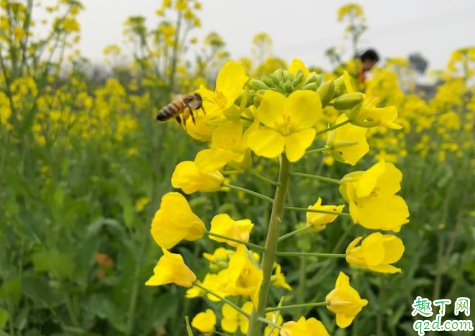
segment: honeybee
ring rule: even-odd
[[[184,95],[176,99],[166,106],[161,109],[158,113],[156,119],[160,121],[166,121],[172,118],[176,118],[177,122],[181,124],[186,128],[186,120],[191,116],[193,123],[196,123],[193,112],[200,109],[201,109],[205,115],[206,113],[203,106],[203,100],[202,96],[198,93],[191,93],[193,94]]]

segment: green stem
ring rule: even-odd
[[[292,172],[291,174],[292,176],[308,178],[315,179],[331,183],[337,184],[341,184],[341,182],[340,180],[322,176],[310,174],[296,172]]]
[[[334,150],[339,148],[348,147],[358,144],[358,142],[352,141],[349,141],[345,142],[341,142],[336,144],[332,146],[327,146],[320,148],[315,149],[306,151],[305,154],[318,153],[319,153],[330,150]]]
[[[276,323],[274,322],[261,317],[260,318],[259,316],[258,321],[263,322],[269,325],[270,325],[275,328],[280,329],[278,330],[282,329],[282,327]]]
[[[337,258],[346,258],[346,254],[323,253],[304,252],[276,252],[277,256],[286,257],[318,257]]]
[[[290,163],[284,154],[282,155],[278,182],[280,184],[276,189],[271,216],[270,218],[265,246],[265,250],[263,254],[261,267],[263,271],[263,280],[260,288],[258,306],[253,309],[249,325],[248,336],[256,336],[261,334],[261,323],[265,313],[265,309],[270,288],[271,282],[271,278],[273,271],[277,248],[280,228],[282,222],[288,183],[290,176]]]
[[[278,240],[280,242],[288,238],[292,237],[292,236],[308,229],[312,227],[310,225],[306,225],[306,226],[300,228],[288,233],[283,235],[284,236],[279,237]]]
[[[193,334],[189,319],[189,317],[187,316],[185,316],[185,320],[187,332],[188,336],[193,336]]]
[[[267,183],[272,184],[270,185],[278,186],[279,184],[279,183],[269,178],[264,176],[255,170],[254,169],[250,169],[247,171],[253,175]]]
[[[272,203],[273,201],[273,199],[269,197],[254,191],[240,187],[225,183],[224,182],[223,186],[232,189],[238,190],[254,196],[265,200]]]
[[[311,212],[320,213],[337,215],[350,216],[350,214],[341,212],[331,211],[316,209],[305,208],[295,207],[285,207],[286,210],[298,211],[303,212]]]
[[[271,307],[266,309],[266,312],[270,312],[277,311],[293,309],[306,308],[317,307],[321,307],[325,306],[326,307],[328,305],[327,302],[320,302],[316,303],[309,303],[290,305],[278,307]]]
[[[233,238],[218,234],[210,232],[211,231],[206,231],[206,234],[212,237],[215,237],[227,240],[248,246],[248,247],[260,250],[264,250],[265,248],[262,246],[244,241],[239,239]]]
[[[327,128],[327,129],[320,131],[316,133],[318,135],[323,134],[332,130],[336,129],[345,125],[351,122],[349,119],[345,121]]]
[[[231,306],[233,308],[244,316],[248,318],[250,318],[250,315],[247,313],[241,308],[229,300],[223,297],[212,290],[208,289],[198,282],[194,282],[193,285],[207,292],[212,295]]]

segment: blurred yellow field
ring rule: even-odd
[[[0,335],[177,335],[319,336],[330,335],[471,335],[470,298],[475,298],[475,46],[462,46],[448,55],[446,68],[429,70],[427,62],[420,54],[391,58],[360,46],[371,26],[361,4],[345,4],[335,14],[348,47],[327,49],[328,67],[304,62],[297,53],[288,61],[273,52],[273,37],[263,31],[253,38],[251,55],[231,55],[219,31],[200,38],[202,4],[196,0],[165,0],[155,8],[158,25],[151,25],[141,16],[130,16],[123,25],[124,45],[104,45],[104,65],[96,66],[82,54],[80,17],[85,9],[80,1],[64,0],[48,3],[31,0],[0,0]]]

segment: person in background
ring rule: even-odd
[[[369,71],[378,63],[380,59],[378,53],[373,49],[368,49],[363,53],[359,56],[361,63],[361,67],[358,75],[360,84],[364,84],[367,78],[368,74]]]

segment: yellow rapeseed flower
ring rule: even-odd
[[[345,328],[349,326],[362,308],[368,304],[367,300],[361,298],[356,290],[351,287],[348,276],[342,272],[340,272],[334,289],[327,295],[326,300],[329,310],[336,314],[337,324],[340,328]]]
[[[230,162],[233,162],[242,165],[249,153],[247,142],[248,134],[256,128],[255,126],[250,126],[244,133],[242,124],[237,122],[232,122],[217,126],[213,133],[211,143],[212,148],[203,150],[197,153],[195,160],[195,164],[202,173],[210,173],[221,169]]]
[[[294,76],[296,76],[299,70],[302,71],[302,72],[304,76],[304,80],[310,73],[310,72],[302,61],[298,59],[293,59],[290,65],[289,64],[289,69],[290,73]]]
[[[369,129],[350,124],[346,124],[328,133],[327,146],[331,148],[330,153],[332,157],[341,162],[347,163],[354,166],[369,150],[369,146],[366,139],[366,134]],[[339,124],[349,119],[345,114],[341,114],[336,120],[336,124]]]
[[[394,129],[402,129],[400,125],[395,123],[395,121],[398,117],[398,113],[395,106],[383,107],[375,107],[379,104],[379,99],[371,96],[365,95],[363,101],[352,109],[347,111],[347,115],[353,124],[363,127],[385,126]]]
[[[167,284],[174,283],[179,286],[190,288],[196,280],[196,276],[188,267],[184,262],[182,255],[171,253],[165,249],[162,249],[164,254],[159,260],[153,271],[154,275],[146,282],[146,286],[159,286]]]
[[[326,228],[326,225],[334,221],[338,216],[338,214],[331,214],[312,212],[307,212],[306,215],[307,221],[307,225],[311,226],[313,230],[317,231],[321,231]],[[345,205],[328,205],[322,206],[322,199],[319,197],[317,201],[313,206],[309,206],[308,209],[329,211],[341,213]]]
[[[270,313],[266,313],[265,317],[266,319],[275,323],[278,325],[282,325],[283,321],[283,318],[280,312],[268,312]],[[267,325],[265,329],[264,334],[266,336],[279,336],[279,329],[274,327],[270,325]]]
[[[239,328],[242,334],[246,334],[248,330],[249,326],[249,319],[243,315],[235,309],[227,304],[222,305],[222,313],[223,317],[221,321],[221,326],[224,331],[234,334],[237,330]],[[246,312],[250,314],[252,312],[253,306],[252,302],[248,301],[243,304],[242,309]]]
[[[290,321],[283,324],[280,335],[283,336],[329,336],[329,334],[322,322],[314,318],[307,319],[302,316],[297,322],[293,321]]]
[[[201,239],[206,232],[206,228],[202,220],[193,213],[185,197],[179,193],[175,192],[170,192],[162,197],[160,208],[156,213],[151,226],[151,233],[154,239],[159,246],[166,249],[172,248],[182,240],[195,241]]]
[[[346,259],[348,263],[367,268],[373,271],[383,273],[396,273],[401,272],[401,268],[397,268],[390,264],[397,262],[403,255],[405,247],[401,239],[393,235],[384,235],[378,232],[370,235],[363,240],[360,246],[355,246],[363,239],[360,236],[350,243],[346,251]]]
[[[250,297],[252,302],[257,305],[258,298],[258,294],[263,278],[263,271],[249,258],[247,248],[243,245],[239,245],[235,254],[230,259],[228,271],[228,281],[227,292],[231,295],[238,295]]]
[[[273,286],[282,288],[286,289],[290,291],[292,290],[292,288],[286,281],[285,275],[281,270],[281,265],[277,263],[275,265],[275,272],[273,276],[272,274],[271,281],[271,282]]]
[[[223,270],[217,274],[211,273],[207,273],[203,281],[202,285],[206,288],[216,293],[222,297],[226,297],[228,294],[226,290],[228,278],[228,270]],[[219,302],[221,299],[211,294],[196,286],[195,286],[187,290],[186,294],[186,298],[190,299],[204,296],[206,295],[208,299],[214,302]]]
[[[187,132],[193,137],[198,140],[202,140],[209,141],[215,128],[210,122],[222,118],[225,111],[233,106],[234,103],[241,93],[244,85],[248,81],[248,77],[242,64],[234,61],[228,61],[221,69],[217,78],[215,91],[208,90],[203,85],[196,92],[200,94],[204,99],[203,104],[206,114],[200,114],[195,117],[196,124],[189,121],[187,123]]]
[[[215,171],[207,173],[203,173],[199,171],[194,161],[183,161],[177,165],[173,173],[171,181],[173,187],[182,189],[184,193],[191,194],[198,191],[203,192],[215,192],[220,190],[223,182],[224,182],[224,176],[219,171]]]
[[[266,126],[250,134],[248,141],[249,146],[257,155],[269,158],[276,158],[285,151],[287,157],[291,162],[295,162],[301,159],[305,153],[305,151],[312,143],[316,135],[315,125],[323,116],[322,108],[320,98],[316,92],[306,90],[293,92],[288,98],[282,94],[269,90],[264,93],[260,105],[256,112],[256,118]]]
[[[193,319],[191,323],[191,325],[202,333],[206,335],[207,334],[212,334],[215,330],[216,321],[217,321],[215,313],[210,309],[208,309],[204,312],[202,312],[196,315]]]
[[[232,219],[229,215],[225,214],[219,214],[214,217],[211,222],[211,227],[210,232],[221,235],[247,242],[249,241],[250,233],[254,225],[249,219],[238,220],[236,221]],[[210,235],[210,239],[220,242],[225,242],[229,245],[235,247],[239,244],[238,243],[227,240]]]
[[[402,179],[402,173],[391,163],[381,161],[376,164],[366,171],[361,171],[355,172],[345,175],[341,181],[340,192],[350,206],[350,214],[354,222],[363,226],[369,229],[391,230],[398,233],[402,225],[408,223],[409,212],[406,204],[402,197],[395,195],[400,189],[400,183]]]

